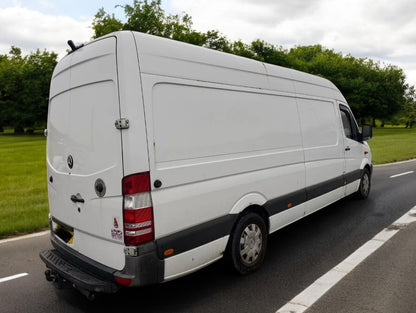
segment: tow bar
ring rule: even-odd
[[[49,269],[45,271],[45,276],[47,281],[52,282],[57,289],[71,289],[73,288],[77,290],[87,298],[88,300],[93,301],[97,298],[94,292],[80,288],[74,284],[70,282],[56,272],[52,270]]]

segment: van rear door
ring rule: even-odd
[[[48,118],[47,158],[49,206],[55,234],[63,244],[94,260],[112,268],[121,270],[124,266],[124,252],[121,185],[123,170],[121,131],[115,127],[115,122],[120,119],[120,111],[116,54],[117,42],[115,37],[109,37],[93,42],[66,56],[57,66],[52,77]]]

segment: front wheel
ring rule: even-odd
[[[359,188],[356,194],[357,198],[360,199],[366,199],[368,196],[370,192],[371,184],[371,176],[370,171],[366,168],[364,168],[360,182]]]
[[[230,244],[228,250],[228,259],[235,270],[239,273],[244,275],[254,271],[259,268],[264,259],[267,245],[267,231],[265,223],[262,217],[254,213],[249,213],[242,216],[238,222],[230,238]]]

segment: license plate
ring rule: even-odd
[[[69,228],[60,224],[57,224],[54,232],[56,236],[68,244],[73,244],[73,240],[74,234],[73,229],[69,229]]]

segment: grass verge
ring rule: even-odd
[[[401,128],[375,128],[373,131],[373,138],[368,141],[372,152],[373,160],[373,164],[381,164],[402,161],[416,158],[416,128],[409,129]]]
[[[1,179],[0,186],[0,239],[9,236],[38,231],[48,226],[48,209],[46,187],[46,166],[45,162],[46,138],[42,136],[0,136],[0,175]]]

